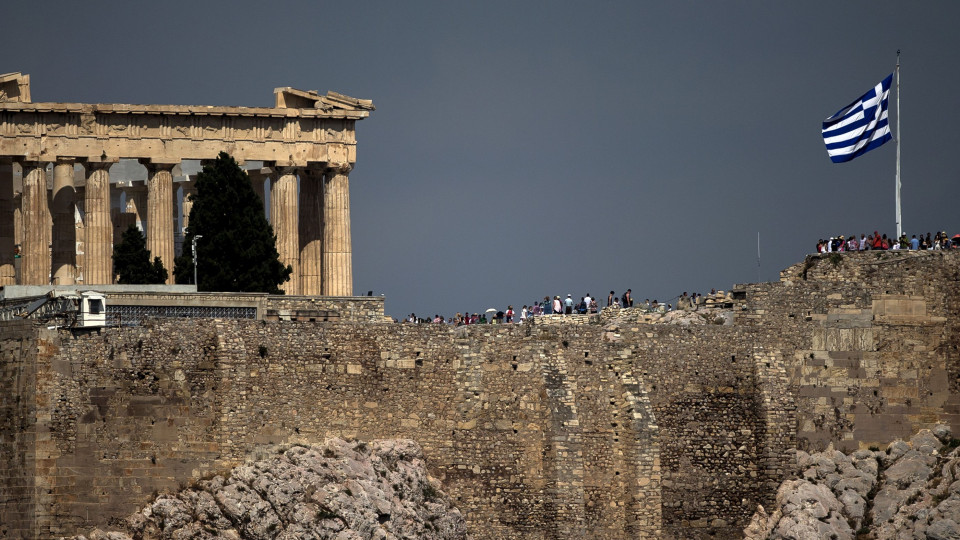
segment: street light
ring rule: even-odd
[[[203,236],[201,235],[195,235],[192,240],[192,248],[194,271],[194,283],[198,290],[197,271],[197,240]]]

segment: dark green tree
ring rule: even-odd
[[[192,283],[194,274],[192,249],[193,239],[197,237],[198,290],[213,291],[264,292],[274,294],[283,294],[278,286],[289,279],[293,268],[281,264],[276,246],[276,237],[264,214],[262,201],[252,188],[249,177],[229,154],[222,152],[211,164],[205,165],[197,177],[196,192],[183,245],[183,255],[177,258],[174,272],[177,283]]]
[[[146,249],[145,237],[136,226],[130,225],[127,230],[123,233],[121,242],[114,248],[113,257],[114,274],[119,276],[118,283],[123,284],[160,284],[165,283],[169,273],[164,267],[159,257],[155,257],[153,263],[150,262],[150,251]]]

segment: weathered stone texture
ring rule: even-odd
[[[908,438],[920,428],[929,428],[941,421],[960,431],[960,353],[957,348],[960,343],[960,253],[935,251],[871,251],[827,256],[815,255],[781,273],[781,282],[745,286],[746,301],[737,316],[737,324],[778,329],[781,348],[791,351],[787,368],[798,407],[798,445],[804,450],[820,450],[833,441],[840,449],[849,450],[884,444],[897,437]]]
[[[141,327],[107,328],[89,335],[21,326],[0,327],[4,391],[1,440],[6,464],[0,513],[4,536],[46,537],[77,532],[133,511],[155,492],[226,469],[274,444],[317,442],[332,436],[366,439],[409,438],[420,444],[431,467],[465,515],[469,534],[479,538],[738,538],[759,503],[771,509],[778,487],[794,468],[796,450],[834,446],[854,450],[947,422],[957,433],[960,311],[959,253],[865,253],[835,259],[815,257],[784,272],[782,282],[735,287],[733,325],[681,326],[649,323],[627,309],[620,317],[537,318],[522,325],[445,326],[382,323],[382,299],[342,304],[357,316],[324,323],[283,320],[314,305],[308,297],[269,298],[280,321],[155,320]]]
[[[606,361],[590,366],[572,360],[569,339],[594,340],[593,352],[604,350],[598,327],[589,328],[590,335],[569,336],[551,328],[481,326],[461,329],[434,326],[197,320],[186,326],[174,320],[83,335],[43,330],[32,339],[44,352],[29,355],[45,383],[33,385],[33,399],[46,405],[37,415],[38,430],[50,435],[50,447],[38,453],[37,481],[52,489],[33,527],[43,536],[72,533],[134,510],[155,491],[175,488],[179,482],[229,468],[263,446],[291,442],[311,442],[334,436],[362,438],[406,438],[415,439],[467,518],[469,527],[494,537],[621,537],[630,530],[638,537],[655,537],[660,525],[659,446],[644,387],[628,374],[631,363],[616,351],[597,354]],[[11,519],[9,533],[32,526]],[[21,507],[7,504],[1,512]]]

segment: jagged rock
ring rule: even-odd
[[[334,538],[342,540],[408,538],[443,539],[466,538],[464,518],[440,490],[439,483],[427,475],[421,450],[414,442],[405,440],[376,441],[368,444],[332,439],[319,446],[293,446],[275,457],[235,467],[228,476],[215,476],[179,493],[160,495],[152,504],[126,519],[126,532],[91,531],[90,540],[128,540],[132,538],[191,539],[233,538],[239,540],[284,540]]]
[[[884,452],[860,450],[848,456],[833,449],[811,455],[798,450],[796,478],[785,481],[778,491],[775,505],[770,513],[759,507],[743,534],[750,540],[762,539],[853,538],[853,534],[869,531],[869,537],[877,540],[935,539],[960,538],[960,449],[955,449],[945,456],[940,453],[954,446],[956,442],[947,426],[938,426],[932,430],[922,430],[907,441],[894,441]]]
[[[758,505],[757,509],[752,517],[750,522],[744,531],[744,540],[762,540],[766,538],[769,533],[768,524],[770,520],[770,516],[766,512],[762,505]]]
[[[881,457],[885,464],[892,463],[900,457],[910,449],[909,443],[901,440],[897,440],[888,445],[885,455]]]
[[[943,519],[932,524],[926,528],[926,538],[932,540],[955,540],[960,538],[960,526],[953,519]]]
[[[778,495],[777,499],[782,515],[768,538],[776,539],[827,538],[847,539],[852,537],[853,532],[849,525],[841,516],[842,505],[830,489],[823,485],[813,484],[807,481],[801,480],[793,484],[785,483]]]
[[[952,438],[952,434],[949,426],[942,424],[936,426],[931,430],[933,435],[939,439],[943,444],[947,444],[950,440]]]

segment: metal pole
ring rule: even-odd
[[[193,256],[194,276],[194,283],[198,288],[197,273],[197,240],[203,236],[201,235],[195,235],[192,239],[192,252]]]
[[[895,180],[896,188],[896,216],[897,236],[898,240],[902,234],[901,207],[901,191],[900,168],[900,126],[901,122],[900,109],[900,77],[899,73],[900,65],[900,50],[898,50],[896,68],[895,72],[897,84],[897,114],[896,149],[896,176]]]
[[[761,283],[761,269],[760,246],[760,233],[758,230],[757,241],[757,260],[758,266],[757,283]]]

